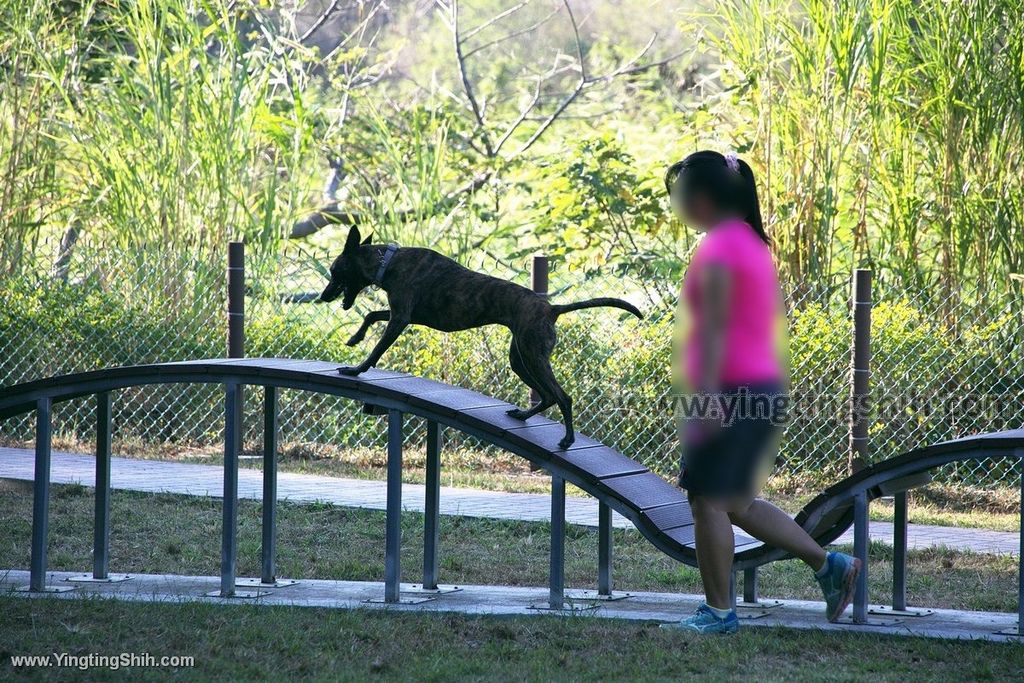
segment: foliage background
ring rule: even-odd
[[[766,218],[789,296],[794,389],[832,408],[792,422],[785,455],[788,471],[829,480],[845,467],[844,402],[849,354],[848,281],[854,267],[871,267],[876,277],[875,391],[879,399],[918,397],[871,427],[878,457],[971,431],[1021,425],[1022,395],[1021,243],[1024,214],[1024,6],[1020,0],[797,0],[561,2],[374,3],[130,0],[0,2],[0,383],[112,364],[222,354],[223,266],[226,241],[246,240],[250,284],[248,353],[351,359],[363,352],[342,346],[353,320],[327,308],[282,303],[281,295],[319,290],[319,268],[344,238],[344,225],[293,238],[294,224],[328,199],[381,240],[434,247],[475,268],[526,282],[529,256],[542,251],[554,260],[553,298],[614,294],[634,300],[648,315],[641,325],[601,311],[563,320],[557,370],[579,405],[582,429],[670,473],[674,466],[667,374],[674,296],[696,238],[670,215],[660,177],[666,165],[699,148],[736,149],[759,176]],[[400,341],[385,362],[522,402],[527,398],[505,367],[506,332],[492,329],[445,337],[419,329]],[[143,390],[121,402],[120,429],[152,440],[218,438],[214,393]],[[374,444],[383,431],[346,407],[296,395],[288,404],[295,438]],[[995,408],[934,413],[920,406],[960,395]],[[68,406],[59,425],[68,432],[86,431],[88,406]],[[989,462],[977,471],[955,473],[991,483],[1008,474]],[[463,60],[452,45],[457,17]],[[26,427],[4,423],[8,436]]]

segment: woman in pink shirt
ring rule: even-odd
[[[697,557],[706,599],[693,616],[666,626],[706,633],[732,633],[738,626],[730,589],[734,551],[733,524],[762,541],[785,550],[811,566],[823,590],[828,620],[835,621],[850,603],[860,567],[857,559],[841,553],[826,553],[790,516],[757,496],[773,467],[788,402],[784,341],[785,319],[778,277],[762,221],[755,180],[751,168],[738,157],[702,150],[669,167],[665,181],[674,209],[683,220],[705,234],[694,253],[685,276],[680,298],[679,373],[682,389],[677,402],[682,459],[679,485],[687,490],[693,512]]]

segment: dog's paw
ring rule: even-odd
[[[355,376],[365,372],[366,368],[359,366],[343,366],[338,368],[338,372],[343,375],[350,376]]]
[[[351,347],[356,345],[360,343],[364,339],[365,335],[356,333],[350,339],[346,341],[346,345]]]
[[[507,411],[505,413],[514,419],[521,420],[526,420],[529,416],[527,411],[518,408],[514,408]]]
[[[567,434],[558,443],[560,449],[566,449],[574,443],[575,439],[574,435]]]

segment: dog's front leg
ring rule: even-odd
[[[409,324],[408,319],[396,318],[393,312],[382,336],[366,359],[357,366],[344,366],[339,369],[339,373],[347,375],[358,375],[377,364],[380,358],[395,341]]]
[[[366,315],[363,322],[359,328],[345,344],[349,346],[353,346],[361,342],[364,338],[370,326],[378,322],[390,320],[390,310],[377,310]]]

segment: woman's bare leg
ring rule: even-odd
[[[731,522],[764,543],[783,549],[808,564],[812,570],[817,571],[823,566],[826,558],[826,551],[801,527],[787,514],[772,504],[757,498],[744,508],[734,509],[727,514]]]
[[[735,548],[732,524],[728,513],[716,506],[714,502],[700,496],[689,496],[694,519],[697,561],[703,584],[707,604],[718,609],[732,609],[730,582]]]

